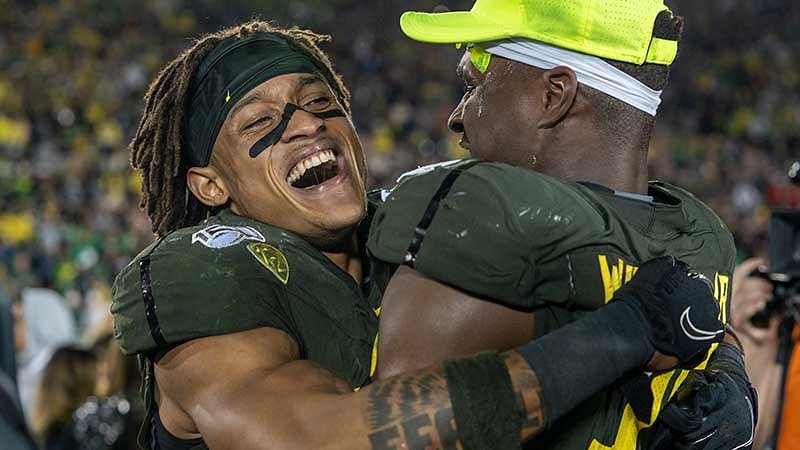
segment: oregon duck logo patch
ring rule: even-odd
[[[253,228],[248,226],[238,226],[234,227],[222,225],[211,225],[192,234],[191,243],[199,242],[203,245],[209,248],[220,249],[236,245],[246,240],[264,242],[265,238],[260,232]]]
[[[287,284],[289,276],[289,268],[288,261],[280,250],[266,243],[250,243],[246,247],[254,257],[280,280],[283,284]]]

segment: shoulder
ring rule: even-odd
[[[471,202],[491,202],[502,208],[529,205],[569,208],[585,208],[592,209],[591,202],[587,200],[584,190],[580,185],[549,176],[535,171],[506,164],[472,159],[463,159],[425,166],[402,175],[393,189],[383,191],[383,204],[402,202],[412,199],[430,199],[447,197],[454,201],[461,197],[468,197]]]
[[[727,227],[720,217],[714,212],[712,208],[707,205],[690,192],[685,189],[673,184],[661,181],[650,181],[650,186],[664,191],[680,199],[683,203],[684,209],[687,214],[691,214],[695,217],[701,217],[710,224],[712,224],[717,228],[728,231]]]
[[[707,205],[690,192],[676,185],[660,181],[650,181],[651,188],[659,189],[680,199],[684,212],[689,220],[695,223],[699,232],[709,232],[713,234],[719,246],[719,254],[725,260],[725,264],[732,270],[736,255],[735,243],[731,232],[722,219]]]
[[[376,258],[394,264],[408,264],[427,276],[484,295],[490,292],[493,298],[517,304],[520,297],[527,297],[533,284],[535,266],[532,262],[554,257],[561,249],[580,245],[603,231],[606,225],[596,201],[580,185],[563,181],[529,170],[498,163],[464,160],[403,178],[386,198],[373,219],[367,246]]]
[[[521,183],[526,187],[536,186],[553,189],[572,189],[571,184],[555,178],[530,170],[501,163],[485,161],[469,158],[442,162],[421,167],[403,174],[399,177],[393,189],[383,190],[383,200],[404,193],[431,191],[435,192],[444,181],[456,183],[477,187],[484,187],[504,190],[509,187]]]
[[[219,295],[220,290],[231,285],[242,284],[243,279],[256,277],[259,285],[281,287],[283,275],[278,264],[269,269],[275,269],[272,277],[263,276],[265,267],[259,256],[271,247],[277,255],[285,245],[284,239],[271,228],[258,226],[253,223],[234,223],[213,218],[200,225],[177,230],[155,241],[132,260],[118,275],[115,281],[113,294],[116,301],[130,292],[141,297],[142,290],[152,287],[173,298],[195,297],[206,297],[210,294],[207,288],[213,288],[214,295]]]
[[[156,350],[199,337],[229,333],[264,326],[279,328],[290,333],[285,303],[290,264],[287,255],[302,259],[305,254],[297,249],[297,238],[272,227],[242,218],[224,216],[213,218],[198,226],[181,229],[163,237],[149,246],[118,274],[112,290],[112,312],[115,324],[115,333],[124,351],[134,353]]]
[[[375,214],[370,229],[369,248],[377,257],[393,263],[400,263],[410,243],[423,231],[428,235],[441,233],[443,238],[454,245],[474,239],[487,240],[509,238],[508,244],[520,253],[527,253],[533,247],[544,246],[581,230],[588,233],[595,228],[603,228],[602,216],[591,196],[580,186],[525,169],[502,164],[472,160],[460,160],[400,177],[399,184],[389,192]],[[425,236],[425,242],[438,238]]]

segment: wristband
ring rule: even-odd
[[[516,397],[507,367],[503,359],[496,352],[486,352],[470,358],[448,360],[443,364],[455,420],[464,450],[516,450],[521,448],[521,438],[522,414],[516,402]]]

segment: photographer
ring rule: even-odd
[[[731,323],[741,340],[745,355],[745,365],[749,376],[758,393],[758,402],[759,418],[756,428],[754,449],[763,449],[770,437],[777,421],[783,369],[777,362],[777,356],[779,337],[780,317],[776,315],[771,316],[767,328],[756,327],[750,320],[759,311],[763,310],[772,296],[772,286],[769,281],[751,274],[759,268],[765,266],[765,261],[760,258],[750,258],[737,267],[733,276],[733,287],[731,309]]]
[[[742,340],[746,370],[758,393],[759,418],[755,432],[754,449],[800,450],[800,344],[800,277],[800,204],[796,200],[778,206],[771,214],[769,229],[769,247],[770,271],[766,266],[766,260],[759,258],[751,258],[742,263],[734,272],[730,322]],[[800,186],[800,161],[795,161],[788,171],[790,197],[797,199],[800,190],[790,185]]]
[[[786,357],[780,357],[782,332],[789,333],[792,319],[787,322],[784,314],[774,313],[770,315],[765,327],[755,325],[752,320],[759,312],[764,310],[773,296],[773,284],[763,277],[755,274],[760,269],[764,274],[765,260],[758,258],[751,258],[739,265],[734,273],[731,309],[731,323],[736,330],[741,341],[745,354],[745,363],[748,374],[758,393],[759,418],[756,429],[754,449],[767,449],[788,450],[800,448],[800,436],[798,427],[788,425],[800,423],[800,393],[798,389],[800,382],[800,358],[797,345],[786,371]],[[793,339],[795,343],[798,337],[795,331]],[[784,388],[784,371],[787,375]],[[774,446],[776,436],[778,446]]]

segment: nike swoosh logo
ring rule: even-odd
[[[751,436],[747,441],[742,444],[738,446],[733,448],[732,450],[737,450],[748,446],[752,444],[754,440],[755,424],[754,409],[751,400],[746,396],[744,397],[748,404],[750,412],[751,422]]]
[[[696,341],[713,340],[720,334],[724,333],[724,329],[716,331],[709,331],[700,329],[693,324],[689,316],[691,305],[682,312],[680,319],[680,325],[685,335],[689,338]]]

